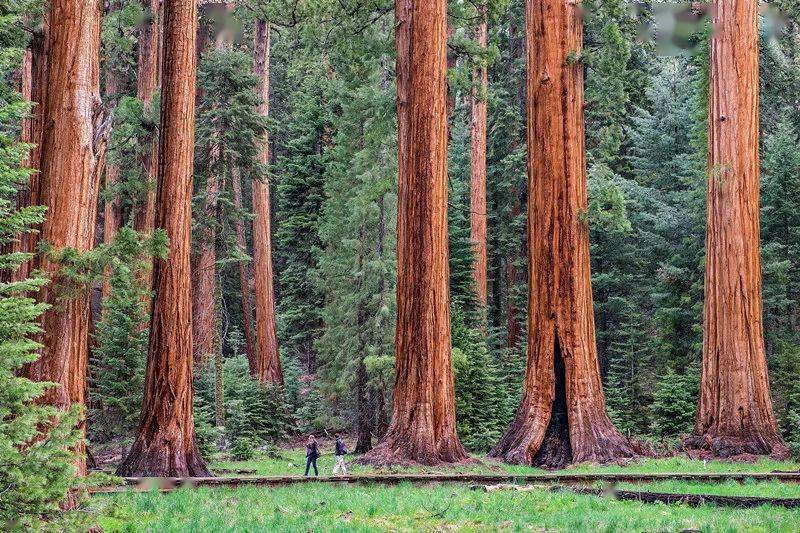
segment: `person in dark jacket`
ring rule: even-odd
[[[310,468],[313,464],[314,472],[315,476],[318,476],[317,459],[320,454],[318,445],[316,440],[313,434],[310,436],[306,446],[306,451],[307,463],[305,472],[305,476],[308,476]]]
[[[337,475],[341,471],[345,475],[347,475],[347,470],[345,462],[344,457],[348,452],[346,448],[345,444],[339,435],[337,434],[335,444],[335,458],[336,462],[333,471],[333,476]]]

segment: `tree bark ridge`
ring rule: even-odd
[[[397,96],[399,159],[397,260],[398,264],[397,291],[396,370],[392,422],[381,443],[363,458],[374,464],[417,463],[430,465],[465,460],[467,455],[456,434],[454,387],[451,358],[447,207],[447,113],[446,0],[396,0]]]
[[[706,449],[716,456],[725,457],[742,454],[788,456],[788,449],[778,431],[772,408],[763,338],[759,206],[759,128],[758,3],[754,0],[718,0],[716,4],[714,34],[711,39],[710,66],[707,218],[703,361],[699,408],[693,437],[686,441],[687,447]]]
[[[588,224],[581,218],[588,205],[583,116],[583,66],[570,58],[580,53],[582,44],[582,24],[579,15],[580,5],[568,0],[528,0],[526,7],[528,80],[528,176],[528,226],[529,282],[528,359],[522,399],[514,421],[490,454],[511,463],[562,466],[569,461],[606,462],[633,455],[633,450],[612,424],[606,412],[597,358],[589,256]],[[563,391],[557,386],[563,381]]]

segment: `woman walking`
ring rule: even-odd
[[[308,476],[310,468],[313,464],[314,472],[315,476],[318,476],[317,459],[319,456],[319,448],[316,440],[313,434],[309,438],[306,447],[306,453],[307,461],[305,473],[305,476]]]

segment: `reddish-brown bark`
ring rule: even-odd
[[[471,94],[471,194],[470,206],[471,238],[474,248],[473,277],[475,284],[478,303],[485,308],[487,304],[487,210],[486,187],[487,96],[488,82],[488,71],[484,63],[473,71],[473,84]],[[488,43],[487,24],[488,9],[487,4],[483,3],[477,6],[479,23],[475,30],[475,39],[481,49],[486,49]]]
[[[778,431],[772,408],[763,339],[759,215],[759,170],[758,133],[759,119],[758,96],[758,3],[754,0],[720,0],[716,2],[715,32],[711,40],[710,61],[708,179],[703,368],[698,413],[693,437],[687,440],[687,446],[709,449],[714,455],[724,457],[741,454],[768,454],[787,457],[788,450]]]
[[[203,211],[199,214],[202,226],[196,239],[199,251],[192,264],[192,320],[194,360],[195,364],[204,364],[213,356],[215,347],[216,301],[215,295],[217,282],[216,261],[216,233],[215,226],[218,216],[219,181],[214,170],[207,173]]]
[[[467,456],[456,434],[454,388],[451,359],[447,208],[447,169],[446,0],[396,0],[397,101],[399,155],[398,203],[396,372],[392,422],[381,443],[364,457],[365,461],[377,464],[413,462],[430,465],[465,460]]]
[[[23,162],[24,166],[34,170],[27,184],[21,187],[18,193],[18,207],[23,208],[28,206],[41,204],[40,183],[40,165],[46,89],[48,72],[47,63],[49,41],[48,30],[49,24],[48,17],[45,15],[41,31],[34,33],[24,54],[21,72],[21,93],[24,99],[35,103],[30,116],[23,121],[20,141],[35,144]],[[12,243],[11,252],[34,253],[37,249],[39,236],[33,232],[20,235],[19,241]],[[32,261],[23,264],[9,276],[9,281],[20,281],[30,277]]]
[[[99,182],[104,150],[104,137],[98,126],[100,104],[99,91],[100,4],[95,2],[74,2],[67,0],[53,0],[48,18],[47,47],[50,53],[47,63],[48,74],[41,114],[42,127],[38,184],[41,203],[49,208],[39,237],[57,250],[67,247],[86,252],[93,247]],[[56,382],[57,386],[48,389],[41,400],[62,410],[85,404],[88,361],[89,291],[79,288],[77,294],[66,295],[62,289],[70,282],[60,274],[59,265],[39,256],[36,266],[52,275],[52,281],[36,297],[52,306],[42,317],[43,328],[41,358],[22,369],[25,376],[36,381]],[[78,448],[77,466],[79,476],[86,474],[86,460],[82,443]]]
[[[194,128],[197,8],[195,0],[166,0],[164,4],[164,48],[161,123],[162,136],[159,145],[156,226],[165,230],[171,242],[167,260],[156,259],[153,277],[155,291],[142,413],[136,439],[128,455],[118,469],[120,476],[211,476],[196,446],[193,416],[191,299],[190,292],[191,207],[194,147]]]
[[[252,193],[254,218],[253,227],[253,261],[255,296],[256,334],[256,344],[257,378],[264,383],[284,383],[280,360],[276,329],[274,287],[271,239],[270,200],[269,182],[266,177],[262,180],[253,180]],[[254,41],[254,71],[259,79],[258,93],[262,100],[257,110],[263,116],[269,116],[270,58],[270,24],[263,20],[257,20]],[[265,165],[269,163],[269,146],[268,133],[265,133],[259,158],[261,163]]]
[[[528,0],[526,8],[528,80],[528,153],[536,155],[528,159],[529,187],[528,203],[529,307],[527,368],[522,399],[514,421],[490,455],[509,462],[557,467],[570,462],[594,461],[603,462],[634,455],[632,449],[615,428],[606,414],[597,358],[590,273],[588,229],[580,214],[588,208],[583,113],[583,66],[568,60],[568,54],[581,52],[582,25],[579,13],[580,5],[568,0]]]

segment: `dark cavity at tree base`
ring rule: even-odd
[[[542,430],[536,427],[535,417],[525,413],[519,413],[507,432],[489,455],[511,464],[520,464],[551,469],[559,469],[575,462],[615,463],[638,456],[637,450],[642,447],[627,441],[605,417],[603,427],[591,428],[592,433],[597,434],[592,446],[583,446],[574,440],[570,434],[570,419],[567,402],[566,367],[556,340],[554,351],[553,367],[555,382],[555,393],[551,408],[550,419],[542,441],[537,450],[531,451],[531,444],[535,439],[535,433]]]

